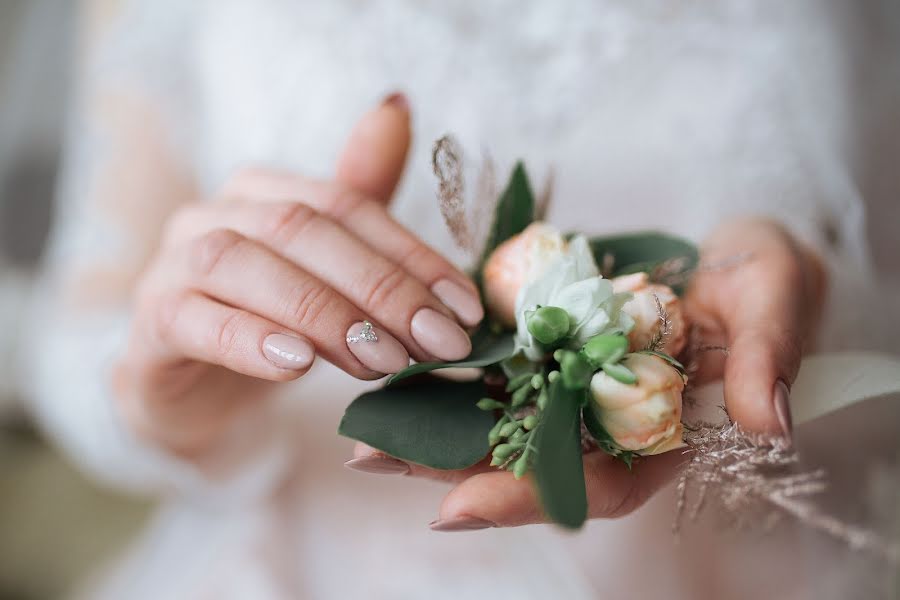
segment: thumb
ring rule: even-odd
[[[410,144],[411,132],[408,99],[401,93],[394,93],[385,98],[380,105],[364,115],[354,127],[337,163],[336,181],[353,189],[387,203],[400,179]]]

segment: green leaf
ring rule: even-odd
[[[503,242],[522,231],[534,220],[535,208],[535,202],[526,171],[522,162],[518,162],[514,168],[506,188],[499,199],[483,256],[481,261],[482,265],[493,250]],[[480,266],[477,272],[481,272]]]
[[[464,360],[453,362],[428,362],[414,364],[391,376],[387,381],[387,385],[391,385],[401,380],[411,376],[445,368],[480,368],[498,363],[512,356],[514,349],[514,341],[512,333],[496,336],[491,336],[480,339],[473,338],[473,352]]]
[[[550,386],[550,397],[539,426],[536,430],[534,473],[540,498],[545,512],[550,519],[564,527],[576,529],[582,526],[587,516],[587,502],[583,470],[580,428],[580,409],[584,391],[569,390],[558,380]]]
[[[699,253],[695,245],[684,239],[658,232],[639,232],[605,237],[597,237],[590,239],[591,248],[598,265],[604,265],[604,256],[611,255],[614,259],[613,276],[639,272],[652,272],[663,263],[672,259],[683,258],[683,262],[678,265],[678,269],[668,274],[674,290],[679,294],[683,293],[687,276],[696,266],[699,260]]]
[[[476,403],[486,394],[483,382],[459,382],[429,378],[424,381],[401,386],[387,387],[358,396],[346,410],[338,430],[339,434],[360,441],[397,458],[437,469],[461,469],[471,466],[486,456],[489,450],[488,435],[495,423],[494,416],[479,409]]]

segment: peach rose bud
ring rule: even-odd
[[[685,347],[687,340],[687,328],[680,300],[669,286],[649,282],[647,273],[636,273],[617,277],[611,280],[615,293],[630,292],[634,297],[624,305],[622,310],[634,320],[635,326],[629,335],[630,347],[632,351],[644,350],[660,332],[662,326],[657,299],[668,317],[669,330],[662,340],[662,344],[656,350],[676,357]]]
[[[565,254],[567,250],[567,243],[556,229],[542,222],[534,222],[519,234],[500,244],[489,257],[484,266],[483,273],[483,288],[488,312],[503,325],[511,328],[516,326],[515,308],[518,293],[525,283],[537,279],[555,259]]]
[[[681,423],[682,407],[682,393],[685,386],[685,380],[681,372],[664,359],[654,355],[638,353],[629,355],[620,362],[635,374],[637,382],[631,385],[623,383],[600,371],[593,376],[590,386],[594,412],[603,427],[621,449],[637,452],[642,455],[658,454],[684,446],[682,438],[683,428]]]

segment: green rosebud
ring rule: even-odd
[[[586,389],[595,370],[595,368],[579,353],[568,351],[562,354],[561,369],[562,381],[566,388],[573,389]]]
[[[597,368],[605,363],[615,364],[626,354],[629,344],[627,337],[620,335],[601,334],[593,337],[583,346],[582,351],[587,359]]]
[[[563,309],[551,306],[546,306],[537,309],[527,320],[527,328],[530,334],[539,342],[547,346],[550,346],[558,342],[567,336],[571,325],[568,313]]]

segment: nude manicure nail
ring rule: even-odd
[[[283,334],[270,334],[263,340],[263,353],[271,362],[280,368],[294,370],[302,370],[308,368],[314,360],[315,352],[311,344],[305,340],[300,338]]]
[[[369,325],[367,330],[367,322],[357,322],[350,327],[347,333],[347,345],[351,352],[367,367],[379,373],[390,374],[395,373],[409,366],[409,356],[402,344],[382,329]],[[369,331],[372,337],[363,335],[365,331]],[[354,338],[357,341],[349,341]]]
[[[392,474],[401,475],[409,473],[410,469],[408,464],[400,460],[394,458],[376,454],[376,455],[365,456],[352,459],[345,462],[344,466],[352,470],[374,474]]]
[[[392,105],[407,111],[409,110],[409,103],[406,95],[401,92],[394,92],[385,97],[381,104],[388,105]]]
[[[790,407],[790,392],[785,382],[779,379],[775,384],[773,396],[773,402],[776,414],[783,433],[788,440],[792,440],[792,417]]]
[[[432,522],[429,526],[433,531],[446,532],[469,531],[478,530],[496,527],[496,524],[490,521],[476,517],[466,516],[460,516],[448,519],[440,519]]]
[[[484,311],[477,294],[465,288],[461,285],[449,279],[441,279],[432,286],[431,290],[443,304],[450,308],[465,325],[472,326],[477,324],[484,318]]]
[[[416,312],[411,321],[410,327],[412,336],[423,349],[431,355],[441,360],[449,361],[464,359],[471,351],[471,342],[465,331],[451,319],[431,308],[422,308]]]

